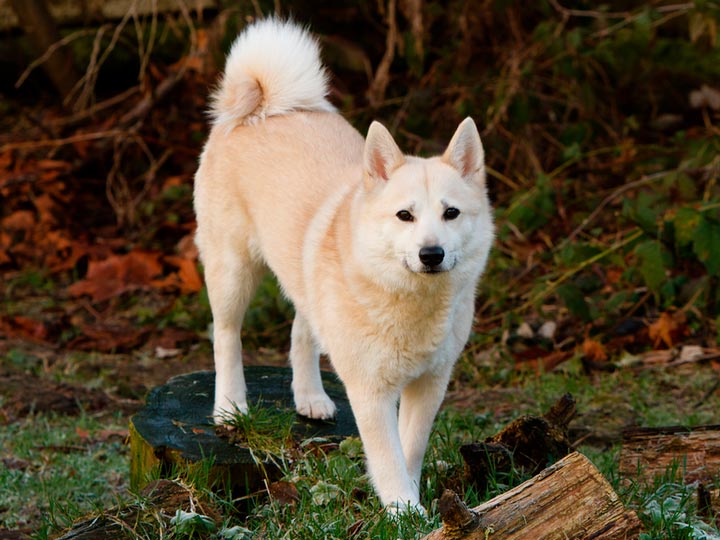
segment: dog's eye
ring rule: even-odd
[[[396,217],[400,220],[406,222],[410,222],[414,221],[414,217],[413,216],[409,211],[405,210],[401,210],[396,213]]]
[[[450,207],[445,210],[443,214],[443,218],[446,220],[453,220],[457,218],[460,214],[460,211],[456,208],[454,207]]]

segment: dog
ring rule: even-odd
[[[404,155],[385,126],[373,121],[365,139],[328,102],[328,75],[321,62],[318,43],[307,30],[293,22],[270,18],[250,24],[234,42],[211,106],[213,124],[195,177],[194,202],[197,219],[196,242],[203,262],[214,327],[215,397],[213,415],[218,424],[232,411],[248,412],[240,332],[244,313],[264,272],[271,270],[295,308],[289,356],[293,370],[292,387],[297,413],[314,419],[332,419],[337,409],[322,387],[318,355],[325,352],[346,390],[363,444],[371,480],[382,503],[391,511],[422,510],[419,495],[421,468],[434,418],[441,404],[454,365],[471,332],[476,284],[484,270],[494,235],[492,212],[487,194],[483,146],[472,118],[460,123],[443,155],[427,158]]]

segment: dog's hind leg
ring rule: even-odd
[[[336,413],[336,406],[323,389],[319,366],[319,352],[311,331],[306,319],[299,313],[297,313],[292,326],[291,339],[290,361],[293,369],[293,377],[292,386],[297,413],[307,417],[317,419],[329,419],[334,417]]]
[[[238,249],[238,245],[219,245],[218,241],[212,249],[202,250],[206,281],[213,318],[214,358],[216,375],[215,396],[213,415],[216,423],[222,423],[224,417],[236,410],[243,413],[247,412],[246,385],[243,371],[242,356],[241,328],[244,315],[248,305],[264,272],[264,265],[254,259],[248,249]]]

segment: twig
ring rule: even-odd
[[[386,36],[386,49],[384,54],[377,69],[373,80],[368,91],[368,98],[372,105],[377,106],[384,98],[386,89],[389,82],[389,70],[395,55],[395,49],[397,40],[396,5],[396,0],[388,0],[387,11],[387,22],[388,28]]]
[[[78,82],[74,90],[80,92],[77,101],[79,107],[84,108],[90,100],[90,96],[94,89],[98,74],[100,69],[114,48],[118,41],[122,32],[130,18],[136,16],[136,8],[138,0],[133,0],[126,13],[116,27],[109,43],[101,55],[99,55],[99,46],[101,37],[104,35],[107,25],[102,26],[98,31],[93,45],[93,49],[86,73]]]
[[[178,1],[178,5],[190,33],[190,50],[183,60],[180,66],[159,83],[155,90],[150,92],[138,103],[120,119],[120,125],[128,125],[145,117],[155,104],[160,101],[171,92],[171,91],[183,78],[187,70],[189,64],[190,58],[198,54],[198,44],[197,33],[192,23],[192,19],[186,5],[182,1]]]
[[[639,238],[643,233],[641,229],[637,229],[626,238],[602,252],[597,254],[590,258],[583,261],[575,267],[565,272],[555,280],[548,282],[544,291],[538,293],[523,304],[517,311],[522,311],[531,306],[542,298],[547,296],[557,288],[561,284],[582,270]]]
[[[606,28],[595,33],[592,37],[606,36],[615,31],[631,23],[644,13],[642,11],[634,13],[629,11],[613,12],[606,12],[595,10],[582,10],[563,7],[557,0],[548,0],[554,9],[563,16],[565,20],[570,17],[579,17],[592,18],[604,20],[609,19],[623,19],[613,26]],[[651,25],[654,27],[660,26],[675,17],[680,16],[695,8],[695,2],[687,2],[685,3],[674,4],[663,6],[658,6],[653,8],[659,13],[668,14]]]
[[[70,43],[76,39],[85,35],[91,34],[94,30],[85,29],[87,30],[80,30],[66,36],[49,47],[42,55],[32,62],[29,65],[23,72],[15,83],[15,88],[19,88],[36,68],[45,62],[60,48]]]
[[[119,122],[120,125],[127,125],[145,117],[155,104],[166,96],[182,79],[186,70],[186,64],[183,64],[175,73],[165,78],[157,87],[154,91],[149,93],[130,110],[122,116]]]
[[[579,226],[569,234],[567,238],[561,243],[560,247],[563,247],[573,240],[584,229],[601,214],[605,207],[621,195],[631,190],[651,183],[677,171],[664,171],[645,176],[637,180],[624,185],[620,187],[607,196]]]
[[[494,169],[486,165],[485,168],[488,175],[500,181],[504,184],[510,188],[515,191],[521,189],[521,186],[505,175]]]
[[[96,114],[101,111],[123,102],[128,98],[140,90],[139,86],[133,86],[123,92],[105,100],[97,103],[92,106],[81,111],[73,115],[59,119],[50,123],[51,126],[62,127],[72,125]]]
[[[125,131],[117,129],[86,133],[79,134],[63,138],[37,141],[25,141],[3,144],[0,148],[0,154],[10,150],[27,149],[50,147],[57,147],[78,142],[116,137],[126,134]]]
[[[583,17],[603,19],[608,18],[623,18],[628,17],[631,13],[626,11],[624,12],[606,12],[594,10],[581,10],[563,7],[557,0],[548,0],[555,10],[564,15],[576,17]]]
[[[137,15],[132,16],[136,32],[137,39],[140,58],[140,67],[138,75],[139,82],[143,80],[148,66],[156,37],[158,12],[157,5],[157,0],[151,0],[152,4],[150,30],[147,47],[143,40],[143,28],[139,21]]]
[[[706,391],[702,397],[694,406],[694,408],[698,408],[704,404],[720,386],[720,377],[718,377],[713,385]]]

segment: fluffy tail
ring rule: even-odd
[[[235,41],[228,56],[224,74],[218,90],[213,94],[211,112],[215,124],[229,131],[239,125],[252,124],[269,116],[286,114],[292,111],[335,111],[334,107],[324,98],[328,93],[328,76],[321,63],[319,45],[307,30],[289,21],[270,18],[255,23],[244,30]]]

